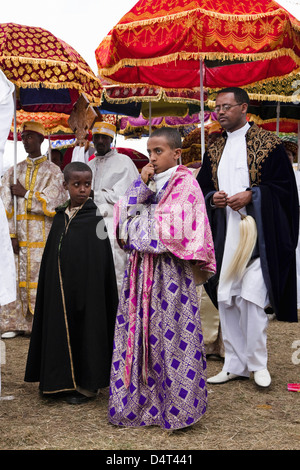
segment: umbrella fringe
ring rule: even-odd
[[[240,279],[244,272],[250,259],[256,243],[257,239],[257,229],[255,221],[252,216],[240,214],[241,215],[240,228],[240,238],[238,246],[233,258],[225,274],[225,279],[236,278]]]
[[[55,90],[62,89],[75,89],[79,91],[79,93],[83,93],[88,99],[92,107],[93,106],[97,106],[101,105],[102,99],[102,93],[99,89],[99,97],[96,97],[91,91],[90,93],[85,90],[83,85],[72,82],[58,83],[48,83],[45,85],[40,82],[35,82],[29,83],[19,79],[15,80],[9,77],[7,78],[18,87],[23,88],[38,89],[42,86],[43,88]]]
[[[1,55],[0,60],[6,62],[10,61],[16,66],[27,64],[34,68],[34,64],[41,65],[45,65],[45,67],[52,67],[56,66],[70,69],[74,72],[75,70],[96,82],[98,81],[96,76],[92,73],[84,69],[80,64],[65,62],[66,61],[45,58],[21,57],[11,55]],[[101,86],[99,82],[99,89]]]
[[[203,14],[208,17],[217,18],[221,20],[230,21],[254,21],[258,19],[269,17],[285,16],[286,18],[291,20],[291,26],[297,30],[299,26],[296,19],[295,23],[288,12],[284,13],[281,7],[276,10],[254,14],[247,14],[243,15],[223,13],[222,12],[210,11],[206,9],[200,8],[194,8],[196,9],[176,13],[168,15],[164,15],[160,17],[154,17],[141,20],[132,21],[128,23],[119,24],[115,25],[114,30],[128,30],[159,23],[167,23],[171,21],[173,22],[177,19],[186,17],[190,18],[191,17],[198,16],[199,14]]]
[[[121,68],[128,66],[151,66],[163,64],[179,60],[241,60],[245,61],[270,60],[284,56],[288,56],[298,65],[300,65],[300,59],[294,51],[291,51],[285,48],[281,48],[281,49],[269,52],[261,53],[246,53],[246,54],[237,52],[229,53],[219,52],[221,53],[201,52],[177,52],[159,57],[131,58],[120,59],[116,64],[106,67],[100,67],[100,59],[97,55],[98,70],[99,76],[104,79],[118,71]],[[297,77],[298,69],[290,74],[296,75]]]

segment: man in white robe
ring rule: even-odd
[[[267,366],[267,330],[268,318],[264,310],[268,303],[268,295],[260,264],[260,258],[256,258],[247,268],[246,272],[241,280],[226,277],[226,272],[228,268],[239,243],[239,227],[241,220],[240,214],[227,205],[226,209],[227,215],[227,229],[223,259],[218,290],[219,313],[221,318],[223,338],[225,346],[225,353],[224,370],[230,371],[235,375],[248,377],[251,371],[265,370]],[[245,134],[251,126],[247,123],[242,127],[227,134],[227,140],[218,169],[218,176],[219,186],[225,192],[227,200],[239,193],[247,190],[249,183]],[[221,379],[217,378],[207,379],[212,383]],[[239,212],[246,214],[245,208],[240,207]],[[245,342],[245,334],[248,336]],[[251,288],[255,285],[255,289]]]
[[[284,321],[297,321],[296,297],[295,254],[294,248],[298,237],[298,201],[295,179],[280,139],[271,133],[247,122],[247,113],[249,98],[245,90],[230,88],[219,92],[216,99],[216,110],[219,122],[226,132],[209,148],[204,157],[202,166],[197,178],[205,197],[213,233],[217,259],[218,275],[208,283],[207,290],[219,311],[225,354],[223,370],[215,376],[208,379],[208,384],[224,383],[237,378],[249,378],[253,372],[255,384],[266,388],[272,383],[267,364],[267,333],[268,317],[264,309],[271,303],[278,319]],[[239,213],[250,214],[252,210],[258,230],[258,241],[251,258],[241,278],[225,276],[239,243],[241,217]],[[280,227],[285,220],[286,226],[280,232]]]
[[[17,264],[17,300],[6,305],[1,310],[0,327],[3,338],[10,338],[22,333],[30,334],[35,306],[40,263],[48,235],[55,213],[55,208],[65,202],[68,196],[63,186],[63,174],[58,166],[49,161],[47,157],[41,155],[41,145],[44,139],[45,129],[37,122],[32,121],[23,123],[21,132],[22,140],[25,149],[28,154],[27,158],[16,165],[16,169],[10,167],[3,175],[0,192],[8,221],[10,237]],[[15,215],[14,196],[16,196],[16,218]],[[16,183],[14,183],[14,174],[16,170]]]
[[[92,130],[94,146],[96,150],[95,157],[88,162],[93,172],[93,183],[92,187],[94,194],[94,201],[98,207],[100,213],[104,218],[113,253],[117,282],[119,293],[122,286],[127,256],[125,252],[120,248],[114,235],[113,218],[113,212],[114,204],[123,196],[130,185],[139,175],[137,168],[131,159],[127,155],[119,154],[116,149],[111,149],[111,145],[116,133],[116,127],[110,123],[102,122],[96,122]],[[99,230],[99,236],[101,235]]]

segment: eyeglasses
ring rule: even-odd
[[[217,113],[219,113],[222,108],[224,112],[228,112],[231,108],[237,106],[239,106],[243,103],[239,103],[234,105],[226,104],[218,106],[215,107],[214,111]]]

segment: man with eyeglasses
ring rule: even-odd
[[[225,350],[225,358],[222,372],[208,379],[210,384],[224,383],[234,379],[247,378],[254,372],[254,381],[258,386],[267,387],[271,384],[271,377],[267,367],[267,333],[268,317],[265,310],[270,305],[279,321],[297,322],[296,267],[295,253],[298,237],[298,196],[294,174],[285,150],[279,138],[274,134],[246,121],[249,97],[243,89],[233,87],[221,90],[217,95],[215,109],[218,115],[218,120],[225,131],[208,149],[204,156],[202,166],[197,178],[206,200],[207,210],[213,233],[217,264],[217,274],[209,280],[205,287],[214,304],[219,310],[221,327]],[[257,241],[250,260],[241,278],[229,278],[225,275],[239,242],[241,214],[250,215],[255,219],[258,234]]]

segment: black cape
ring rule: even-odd
[[[297,187],[294,172],[283,145],[278,141],[263,160],[260,160],[260,144],[273,139],[268,132],[258,128],[254,125],[250,133],[259,132],[259,137],[252,146],[251,139],[247,140],[248,158],[254,155],[257,159],[256,166],[259,181],[255,181],[250,185],[252,192],[252,203],[246,207],[247,213],[255,217],[258,233],[258,242],[252,257],[260,256],[263,275],[268,291],[271,305],[279,321],[298,322],[297,309],[296,250],[298,241],[299,221],[299,204]],[[225,145],[226,137],[224,134],[219,141],[215,143],[215,147],[205,153],[202,166],[197,176],[197,180],[205,197],[208,216],[212,230],[216,255],[217,271],[216,275],[211,278],[205,286],[207,293],[217,308],[217,292],[219,276],[222,263],[226,231],[226,214],[225,209],[215,209],[211,207],[211,197],[215,191],[219,189],[213,177],[212,166],[214,165],[214,175],[216,175],[218,161],[213,156],[216,149],[220,146],[218,152]]]
[[[112,252],[109,238],[101,239],[96,234],[103,234],[104,221],[101,216],[96,215],[97,208],[92,199],[88,200],[71,221],[67,230],[65,220],[69,220],[65,213],[66,205],[57,209],[47,241],[41,263],[32,331],[25,374],[25,382],[40,382],[40,389],[46,393],[74,390],[79,386],[92,392],[109,385],[115,318],[118,304],[118,296]],[[61,267],[61,276],[59,272],[59,262]]]

